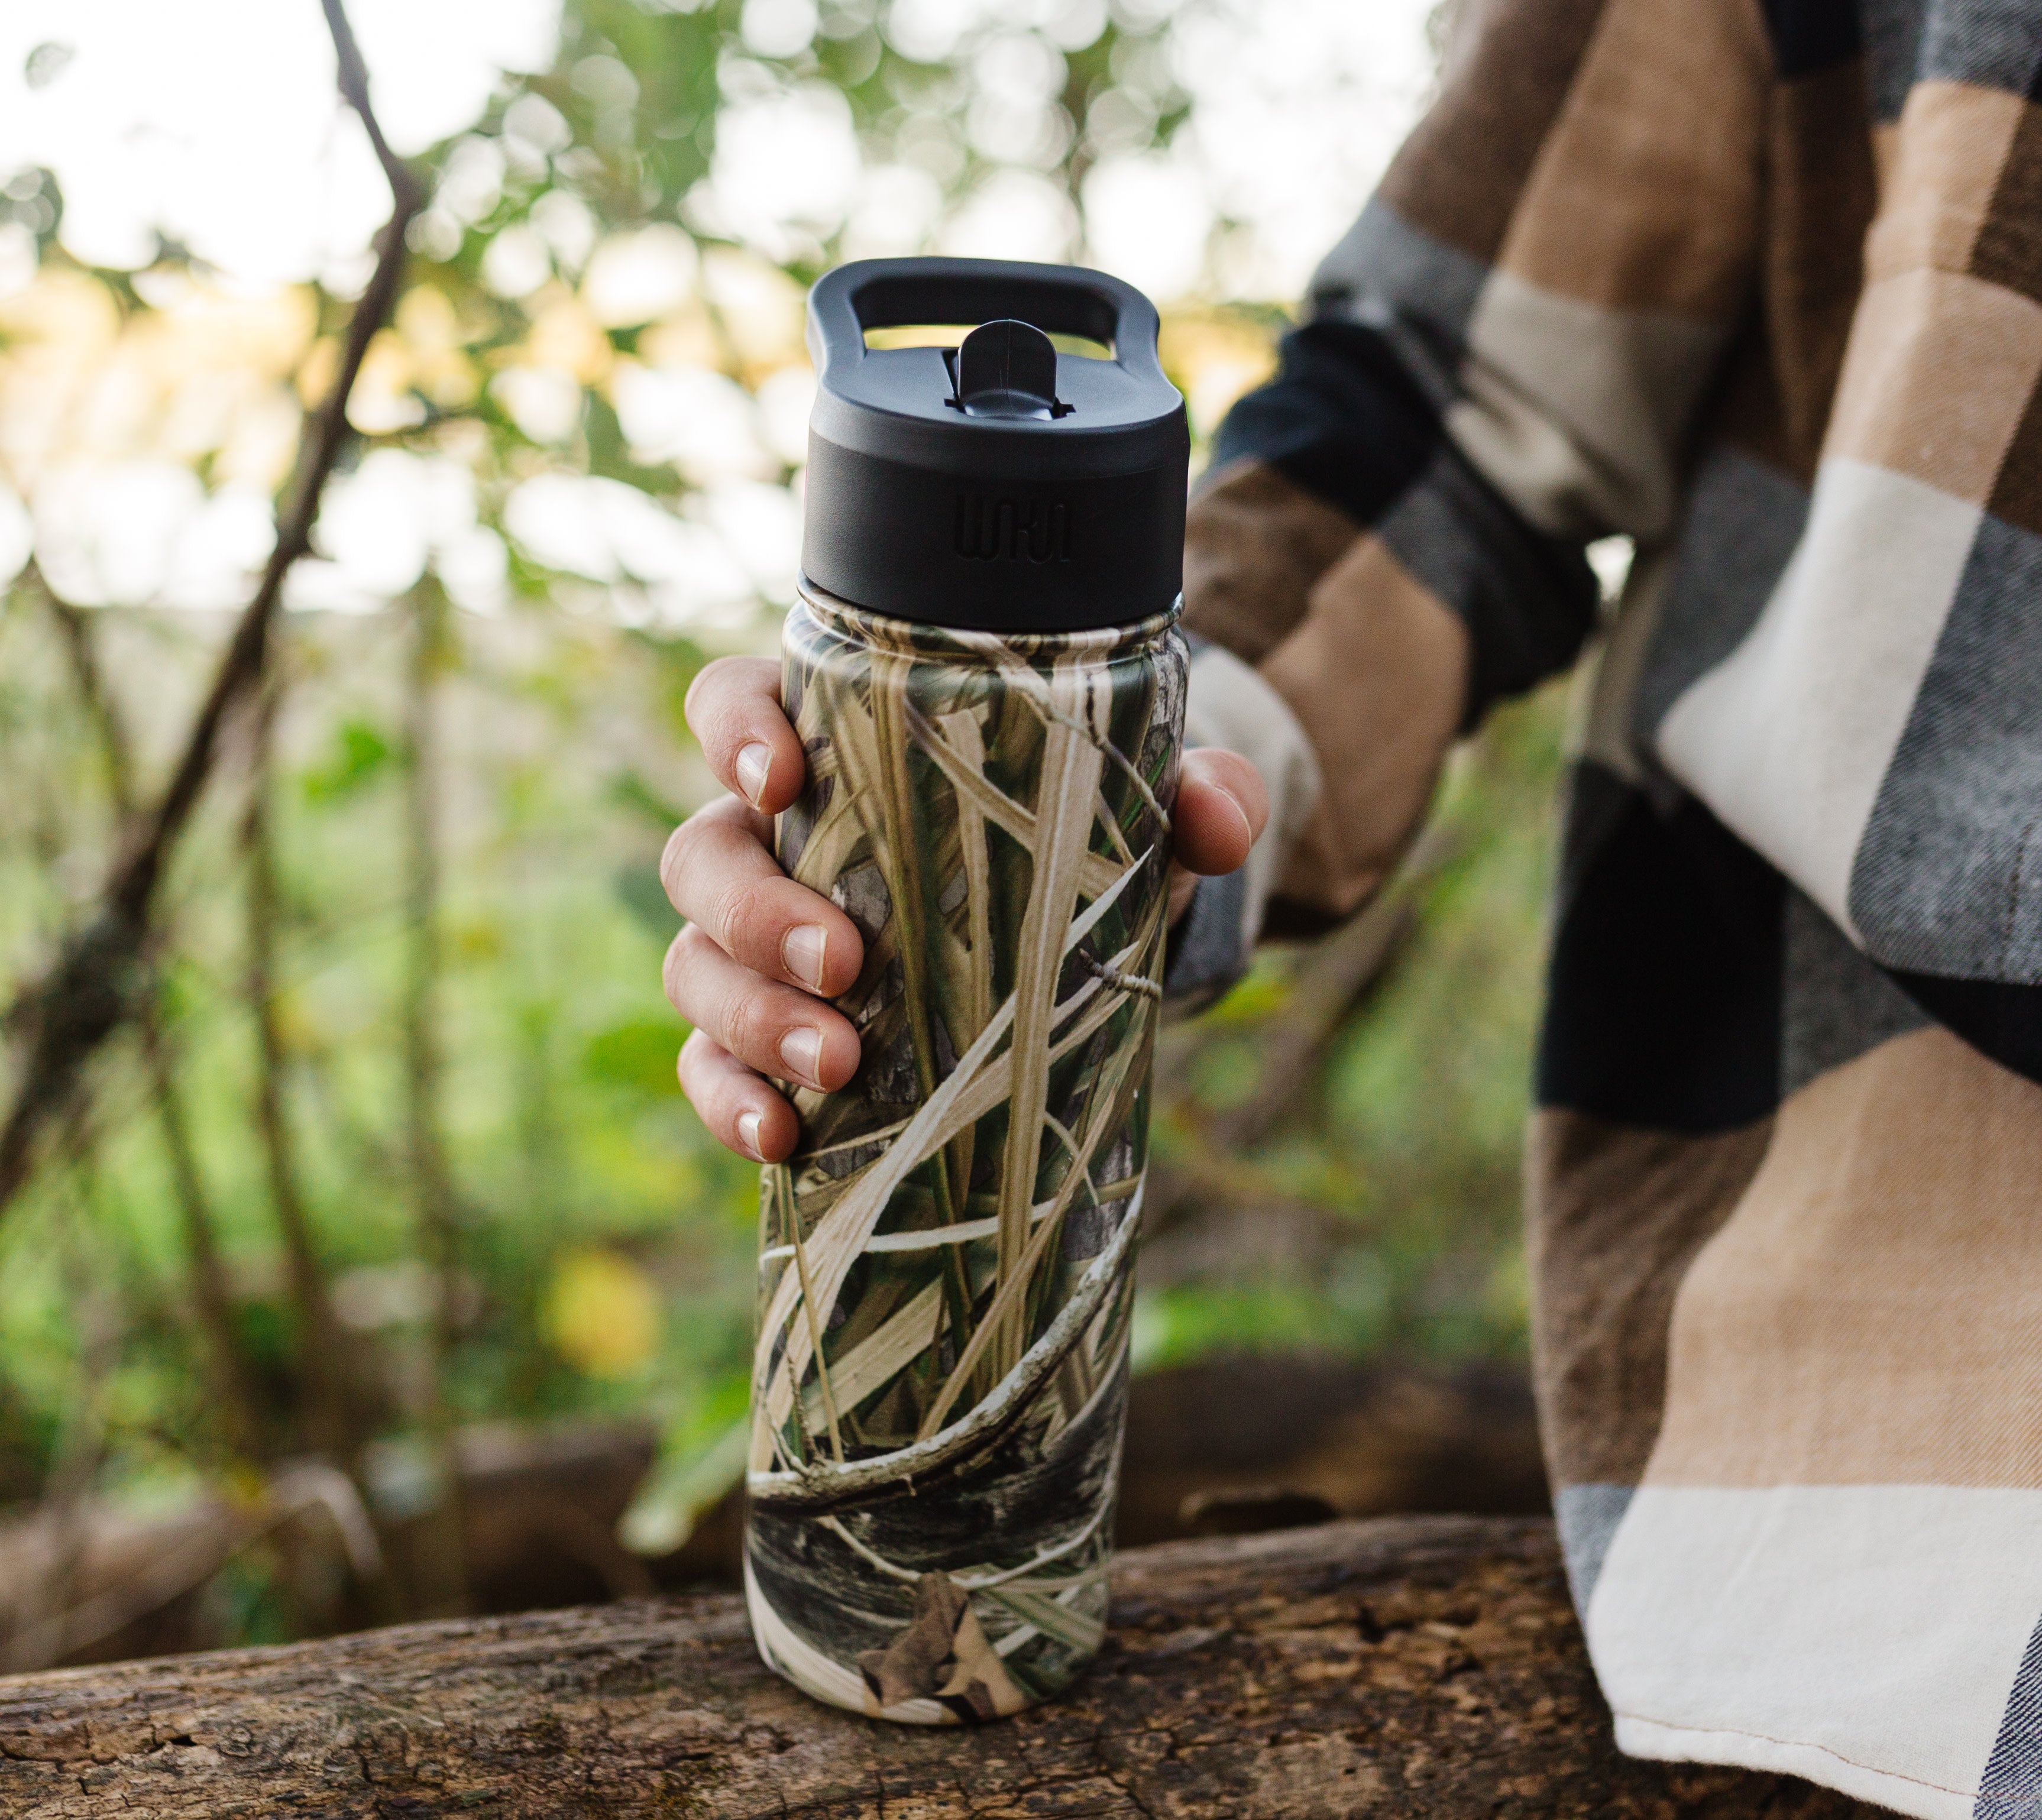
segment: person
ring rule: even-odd
[[[1178,849],[1191,873],[1245,872],[1191,886],[1179,950],[1209,990],[1260,931],[1327,925],[1363,904],[1413,839],[1445,753],[1498,700],[1579,664],[1576,734],[1527,1168],[1535,1376],[1568,1573],[1621,1747],[1634,1754],[1786,1770],[1915,1815],[2031,1812],[2042,1796],[2042,7],[2028,0],[1480,0],[1432,109],[1321,270],[1275,378],[1229,415],[1187,526],[1184,623],[1196,637],[1191,714],[1218,751],[1187,759]],[[855,970],[849,923],[774,873],[764,817],[796,790],[801,756],[776,712],[769,665],[706,671],[693,705],[713,765],[744,795],[686,824],[667,858],[685,931],[669,969],[675,1004],[695,1023],[682,1076],[712,1130],[753,1156],[784,1154],[793,1118],[755,1069],[839,1085],[855,1065],[856,1038],[816,1002]],[[1605,610],[1585,549],[1618,536],[1635,549],[1619,598]]]

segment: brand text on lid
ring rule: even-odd
[[[1069,560],[1069,511],[1065,502],[1037,499],[995,499],[961,493],[955,498],[954,546],[958,556],[974,560],[1024,560],[1036,563]]]

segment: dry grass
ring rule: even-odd
[[[862,1029],[866,1056],[857,1080],[838,1095],[798,1094],[804,1145],[763,1182],[761,1302],[750,1455],[751,1592],[761,1632],[786,1671],[824,1699],[898,1687],[906,1627],[954,1609],[990,1640],[993,1706],[1052,1692],[1097,1647],[1118,1436],[1166,912],[1164,884],[1183,700],[1184,648],[1168,620],[1126,632],[1005,641],[903,625],[811,598],[787,622],[787,701],[812,757],[810,790],[782,821],[782,857],[793,875],[842,904],[866,935],[866,967],[839,1005]],[[890,1715],[940,1721],[958,1707],[935,1685]],[[969,1598],[912,1591],[932,1573]]]

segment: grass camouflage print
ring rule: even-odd
[[[1173,613],[1128,629],[1015,637],[906,625],[806,591],[786,622],[784,700],[809,755],[807,790],[779,820],[778,855],[790,874],[842,905],[866,942],[862,977],[836,1003],[862,1032],[860,1071],[840,1092],[794,1092],[803,1138],[791,1157],[763,1172],[759,1305],[749,1455],[746,1591],[755,1635],[768,1663],[818,1699],[889,1719],[935,1724],[1002,1717],[1056,1693],[1099,1647],[1127,1380],[1127,1338],[1167,917],[1166,879],[1187,663]]]

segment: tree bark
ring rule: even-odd
[[[1115,1569],[1111,1635],[1098,1665],[1063,1699],[1017,1719],[967,1731],[892,1727],[822,1708],[772,1677],[755,1655],[740,1600],[724,1596],[413,1627],[332,1641],[0,1681],[0,1812],[36,1820],[146,1814],[154,1820],[251,1820],[274,1814],[434,1817],[863,1820],[1343,1820],[1358,1814],[1443,1820],[1593,1815],[1603,1820],[1868,1820],[1876,1811],[1789,1778],[1618,1757],[1567,1600],[1551,1524],[1539,1520],[1446,1518],[1384,1520],[1130,1551]]]

